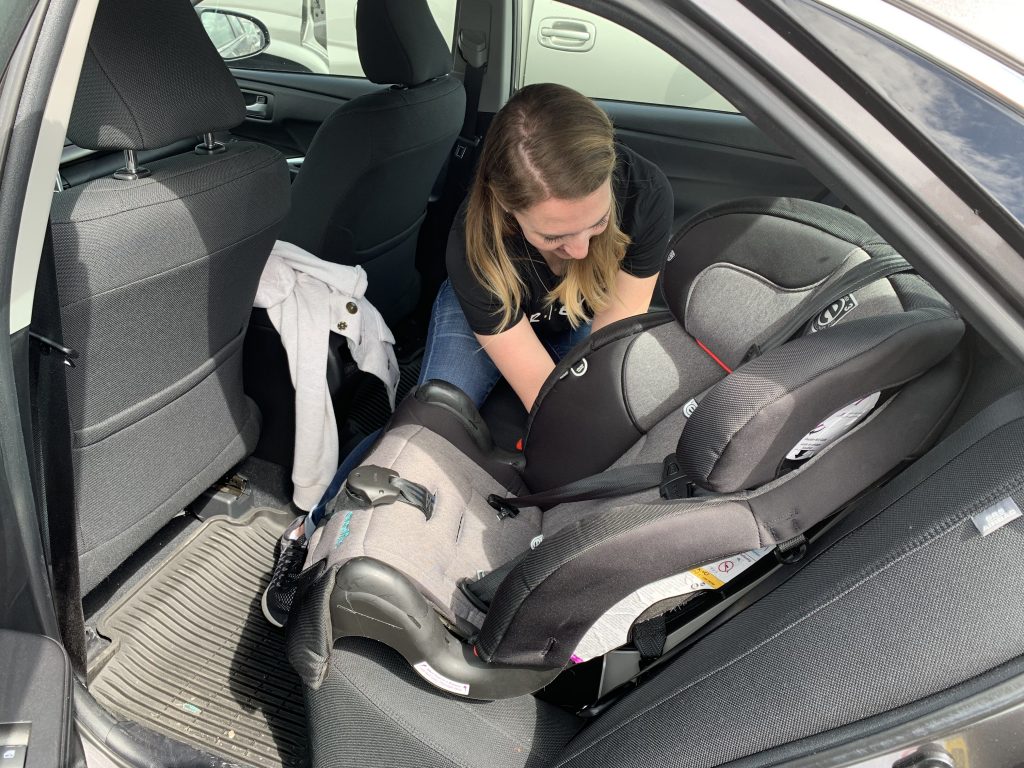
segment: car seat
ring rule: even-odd
[[[949,305],[862,221],[845,212],[797,199],[751,199],[716,206],[693,218],[674,239],[664,273],[668,312],[624,320],[595,333],[555,367],[532,410],[521,456],[495,448],[478,413],[457,388],[430,381],[403,402],[361,468],[352,472],[332,518],[312,535],[307,563],[314,581],[291,621],[290,660],[311,687],[323,682],[334,642],[349,635],[376,639],[394,648],[433,686],[468,698],[501,699],[537,690],[573,664],[625,644],[635,623],[675,608],[694,591],[693,572],[722,558],[798,548],[808,530],[932,445],[959,398],[967,370],[958,346],[964,326]],[[591,495],[570,492],[579,478],[621,477],[652,464],[660,469],[653,481]],[[412,481],[433,493],[432,504],[406,504],[399,485]],[[505,504],[503,498],[539,490],[538,506]]]
[[[391,326],[410,314],[419,299],[419,275],[415,266],[416,243],[430,194],[462,125],[466,98],[462,83],[452,74],[453,56],[425,0],[377,0],[355,4],[355,24],[359,61],[369,81],[388,87],[348,100],[325,119],[312,140],[292,189],[292,208],[281,237],[330,262],[363,266],[369,279],[366,296]]]
[[[260,432],[260,412],[242,389],[242,356],[246,327],[260,275],[289,208],[288,171],[282,154],[265,145],[241,141],[217,143],[213,136],[244,121],[244,99],[188,0],[102,0],[97,9],[68,126],[68,137],[80,148],[125,151],[125,169],[53,195],[50,217],[60,321],[66,345],[80,354],[77,366],[66,369],[82,591],[88,592],[171,519],[253,450]],[[190,136],[197,150],[138,165],[136,151],[167,147]]]

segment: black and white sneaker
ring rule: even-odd
[[[305,580],[301,578],[303,565],[307,554],[307,547],[305,537],[292,540],[282,540],[279,554],[269,583],[263,593],[261,602],[263,614],[271,624],[277,627],[284,627],[301,586]]]

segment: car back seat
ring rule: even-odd
[[[806,311],[802,297],[827,295],[831,285],[895,257],[891,248],[854,216],[805,201],[749,200],[717,207],[699,216],[676,237],[664,279],[672,314],[635,318],[601,330],[570,354],[548,379],[532,411],[521,461],[490,447],[478,415],[455,388],[427,384],[402,406],[366,461],[425,486],[437,496],[431,516],[400,502],[376,507],[344,502],[329,523],[314,535],[308,564],[325,564],[325,583],[307,620],[330,630],[307,638],[292,659],[312,686],[323,679],[333,640],[352,634],[391,644],[434,686],[474,698],[505,698],[538,689],[570,666],[624,644],[634,623],[675,607],[692,593],[691,571],[721,558],[791,545],[812,527],[933,443],[960,395],[966,370],[956,349],[964,327],[947,303],[917,275],[896,273],[826,302],[794,339],[774,348],[767,341]],[[686,498],[660,498],[657,488],[617,497],[496,513],[488,497],[549,489],[613,467],[659,464],[668,454],[692,487]],[[826,419],[858,400],[867,405],[828,446],[798,451]],[[493,598],[481,604],[467,583],[504,566]],[[374,471],[364,467],[348,479],[352,489]]]
[[[531,695],[493,702],[472,701],[439,691],[419,677],[395,650],[363,638],[344,638],[331,650],[321,684],[306,687],[313,767],[417,765],[501,768],[711,767],[746,758],[743,765],[766,766],[802,758],[811,761],[829,748],[912,721],[1024,672],[1024,602],[1019,585],[1024,577],[1024,518],[1012,518],[1012,508],[1024,505],[1024,392],[1018,391],[989,406],[885,486],[869,494],[798,563],[782,566],[774,588],[648,677],[633,692],[580,718]],[[996,514],[1000,507],[1011,511],[1008,523],[983,535],[973,520],[980,513]]]

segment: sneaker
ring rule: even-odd
[[[284,551],[292,541],[302,539],[306,537],[306,523],[308,515],[300,515],[293,520],[285,530],[280,539],[279,553]]]
[[[288,616],[304,580],[301,576],[307,550],[305,536],[287,541],[282,540],[280,552],[269,583],[263,593],[261,603],[264,615],[271,624],[277,627],[284,627],[287,622]]]

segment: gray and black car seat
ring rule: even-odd
[[[417,238],[432,189],[461,128],[465,107],[465,92],[460,81],[451,74],[454,60],[425,0],[370,0],[357,3],[355,24],[359,59],[368,81],[389,87],[350,100],[323,121],[310,145],[292,189],[293,205],[282,237],[331,262],[362,266],[369,276],[366,296],[390,325],[407,316],[419,301],[419,276],[415,264]]]
[[[159,529],[252,450],[260,432],[260,412],[242,390],[242,342],[260,275],[288,208],[288,172],[283,156],[267,146],[239,141],[219,146],[211,135],[244,121],[243,97],[187,0],[100,0],[67,132],[72,142],[85,149],[126,151],[126,167],[121,172],[54,194],[51,227],[64,344],[78,353],[75,367],[66,369],[82,587],[86,593]],[[136,167],[136,151],[164,147],[191,136],[198,149]]]
[[[949,305],[861,220],[844,212],[796,199],[751,199],[714,207],[692,219],[674,239],[664,277],[670,311],[622,321],[592,335],[557,366],[536,400],[521,457],[493,448],[482,420],[457,388],[429,382],[405,400],[360,469],[354,470],[334,514],[313,536],[307,562],[312,585],[290,621],[290,659],[313,691],[329,676],[332,648],[341,637],[360,636],[390,645],[433,687],[472,699],[502,699],[536,691],[568,668],[628,643],[634,625],[675,609],[696,591],[723,584],[729,570],[777,548],[790,555],[813,527],[931,447],[959,398],[967,370],[958,346],[964,326]],[[597,475],[623,482],[619,492],[573,495],[571,482]],[[658,469],[647,489],[624,493],[630,472]],[[503,498],[539,492],[536,504],[509,505]],[[428,489],[433,504],[406,492],[409,480]]]

